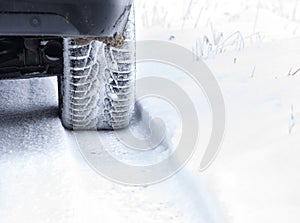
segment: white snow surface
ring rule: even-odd
[[[104,178],[95,172],[85,161],[80,152],[72,133],[65,130],[61,125],[58,115],[56,88],[54,84],[56,79],[38,79],[11,81],[1,81],[0,88],[1,97],[0,101],[1,107],[0,116],[1,128],[0,133],[1,137],[0,146],[0,216],[1,222],[17,223],[22,222],[128,222],[223,222],[221,215],[216,214],[218,207],[213,196],[208,196],[210,190],[198,172],[187,169],[174,177],[160,184],[147,187],[134,187],[118,185]],[[116,140],[108,132],[104,139],[115,140],[110,142],[111,150],[117,150],[123,146],[118,144]]]
[[[116,184],[100,176],[86,163],[79,150],[72,133],[65,130],[61,125],[58,115],[56,88],[54,84],[56,79],[39,79],[8,81],[1,81],[0,88],[1,97],[0,102],[1,106],[0,117],[1,127],[0,136],[0,216],[1,222],[92,222],[186,222],[224,222],[221,213],[217,214],[218,206],[213,196],[207,196],[212,192],[196,171],[186,169],[176,176],[163,183],[145,188],[124,186]],[[116,140],[109,143],[109,149],[120,152],[122,145],[118,145],[117,140],[112,138],[111,134],[107,133],[107,140]]]

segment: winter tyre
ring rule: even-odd
[[[59,94],[60,114],[62,123],[67,129],[76,130],[112,130],[124,128],[128,126],[133,112],[134,104],[135,70],[135,35],[134,12],[132,8],[126,27],[124,34],[124,41],[121,47],[111,45],[105,41],[94,40],[88,43],[80,44],[75,40],[70,38],[64,38],[64,75],[58,78],[59,86]]]

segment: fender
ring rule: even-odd
[[[5,36],[49,36],[72,37],[84,37],[111,38],[122,33],[125,27],[127,19],[121,19],[124,17],[128,17],[133,0],[0,0],[0,35]]]

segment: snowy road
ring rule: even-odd
[[[210,194],[210,189],[197,173],[187,168],[172,178],[162,183],[147,188],[123,186],[111,182],[99,175],[90,168],[81,155],[72,133],[65,130],[61,125],[58,114],[55,79],[30,79],[32,80],[0,81],[0,127],[0,222],[15,223],[24,222],[28,223],[41,222],[126,222],[130,223],[149,222],[203,222],[207,223],[216,222],[223,222],[221,214],[218,210],[218,205]]]

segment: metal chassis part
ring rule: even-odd
[[[42,77],[57,76],[63,74],[63,42],[62,38],[56,37],[29,37],[11,36],[7,37],[3,36],[5,37],[0,37],[0,79],[25,79],[35,77]]]

